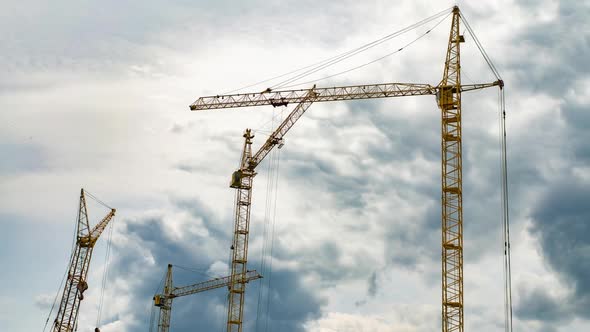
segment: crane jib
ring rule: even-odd
[[[324,88],[314,88],[315,96],[311,97],[313,102],[319,102],[382,98],[409,96],[430,95],[436,95],[442,87],[428,84],[398,83],[388,83],[386,84],[378,84],[351,86]],[[202,97],[189,106],[192,111],[201,110],[261,106],[270,105],[274,107],[285,106],[295,103],[300,103],[305,100],[311,98],[308,95],[309,89],[296,90],[274,91],[266,90],[261,93],[251,93],[227,95],[219,95]],[[491,83],[487,83],[466,85],[461,85],[461,92],[476,90],[496,86],[503,87],[503,81],[496,81]]]

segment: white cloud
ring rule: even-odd
[[[409,24],[452,3],[433,8],[429,1],[403,2],[393,6],[387,2],[320,4],[310,1],[264,3],[149,4],[141,6],[101,4],[99,8],[50,7],[28,4],[8,6],[13,17],[1,24],[16,26],[19,31],[10,34],[0,66],[5,74],[0,82],[0,138],[28,155],[18,160],[35,160],[39,167],[0,174],[0,211],[50,225],[71,225],[79,187],[83,186],[118,209],[114,243],[133,271],[108,288],[106,317],[112,320],[101,331],[134,331],[144,328],[151,305],[148,298],[132,298],[154,287],[164,269],[165,250],[146,240],[140,229],[149,232],[152,218],[165,226],[159,235],[193,256],[183,255],[182,259],[202,262],[210,274],[225,276],[229,234],[232,228],[233,191],[226,186],[240,154],[244,127],[260,128],[273,116],[270,109],[188,112],[188,106],[197,96],[216,94],[337,54]],[[315,104],[287,136],[280,167],[274,265],[277,271],[297,271],[309,291],[324,299],[321,319],[311,319],[304,327],[309,331],[424,331],[439,325],[439,232],[429,219],[438,218],[439,144],[438,112],[433,98],[405,98],[385,101]],[[563,115],[568,102],[588,105],[588,79],[583,75],[563,97],[541,91],[543,67],[560,65],[563,55],[525,39],[519,44],[512,39],[539,25],[555,23],[561,6],[555,1],[542,1],[533,5],[508,1],[459,3],[507,82],[509,147],[512,175],[513,249],[515,287],[549,284],[555,297],[564,292],[527,229],[532,203],[555,174],[570,171],[583,180],[588,178],[588,167],[562,149],[572,125]],[[465,198],[466,224],[466,324],[491,332],[501,319],[501,247],[498,240],[497,138],[495,91],[465,95],[465,188],[474,194]],[[448,28],[447,21],[427,37],[381,63],[321,83],[328,85],[378,82],[395,80],[437,83],[441,76]],[[261,257],[265,189],[268,182],[266,164],[255,179],[250,256],[253,262]],[[462,59],[468,79],[476,82],[493,80],[468,35]],[[80,327],[93,328],[98,288],[91,288],[82,310]],[[342,67],[360,64],[405,44],[393,42]],[[377,295],[367,299],[367,278],[377,272]],[[102,263],[98,259],[92,269],[92,279],[97,286]],[[42,295],[55,287],[48,281],[38,280]],[[517,321],[517,326],[540,331],[538,323]],[[222,303],[210,300],[217,316],[224,317]],[[55,234],[51,240],[70,242],[70,234]],[[261,145],[266,136],[259,131],[254,146]],[[573,321],[571,327],[585,326],[586,321]],[[37,302],[46,303],[47,296],[39,295]],[[203,204],[191,211],[191,201]],[[141,315],[133,307],[145,308]],[[33,256],[21,259],[34,262]]]

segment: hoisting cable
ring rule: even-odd
[[[154,326],[155,308],[154,304],[153,306],[152,304],[150,311],[150,315],[149,328],[149,332],[153,332]]]
[[[167,276],[167,273],[165,272],[162,277],[154,293],[156,296],[159,292],[160,294],[160,290],[163,290],[165,280]],[[154,306],[152,306],[150,318],[150,332],[153,332],[154,325],[155,311]]]
[[[97,328],[101,326],[101,321],[104,298],[105,289],[107,284],[109,271],[110,261],[110,255],[112,244],[112,239],[114,224],[114,219],[109,226],[110,227],[109,232],[106,251],[105,256],[105,265],[102,282],[97,316],[96,326]]]
[[[271,119],[261,124],[256,127],[258,129],[255,129],[251,130],[255,133],[260,133],[264,135],[269,136],[275,131],[274,126],[275,120],[277,120],[280,116],[282,120],[283,112],[275,114],[274,110]],[[270,128],[271,129],[267,130],[261,128],[266,128],[265,127],[270,124]]]
[[[504,247],[504,269],[505,295],[505,332],[511,332],[513,328],[512,323],[512,305],[511,282],[511,260],[509,210],[508,189],[507,155],[506,132],[506,121],[505,98],[504,89],[501,89],[499,93],[500,105],[500,129],[501,151],[502,188],[503,237]]]
[[[352,50],[337,58],[315,67],[293,77],[283,81],[271,87],[274,89],[284,87],[302,78],[310,75],[318,71],[326,68],[372,48],[412,30],[413,30],[444,15],[447,16],[451,14],[450,9],[447,9],[436,14],[428,18],[397,31],[379,39]]]
[[[76,244],[77,237],[78,231],[78,222],[76,219],[73,235],[71,247],[71,251],[70,249],[71,254],[67,262],[66,268],[55,297],[45,324],[43,330],[43,332],[45,332],[46,329],[56,303],[60,293],[61,293],[62,287],[67,276],[70,264],[72,260],[72,256],[74,255],[74,251]]]
[[[281,86],[280,88],[290,88],[302,85],[305,85],[318,82],[324,80],[344,74],[351,72],[369,65],[382,60],[395,54],[400,52],[413,44],[420,39],[424,37],[441,24],[451,13],[449,13],[441,20],[435,25],[422,34],[418,37],[403,46],[395,51],[391,52],[373,60],[365,63],[343,71],[327,76],[297,84],[285,86]]]
[[[269,171],[267,177],[267,190],[265,206],[265,222],[264,233],[261,268],[265,277],[259,289],[259,296],[257,314],[256,331],[260,331],[264,325],[265,321],[265,316],[268,317],[268,312],[266,311],[265,300],[268,304],[268,298],[271,290],[270,285],[268,282],[271,272],[272,273],[269,267],[269,252],[272,226],[271,219],[273,195],[276,195],[274,182],[275,180],[276,168],[278,151],[273,150],[270,157],[269,164]]]
[[[231,282],[232,268],[233,253],[235,242],[234,244],[232,239],[232,244],[229,251],[227,263],[228,269],[226,275],[230,276],[230,280]],[[236,208],[238,197],[238,190],[234,190],[234,200],[232,218],[235,218],[236,212]],[[229,291],[224,302],[224,308],[223,312],[228,312],[229,300]],[[224,319],[222,314],[222,319],[219,320],[220,324],[219,331],[222,332],[225,330]],[[228,286],[228,290],[231,289],[231,286]],[[233,235],[232,238],[233,240]]]
[[[503,176],[504,162],[503,158],[502,119],[502,111],[501,92],[499,89],[497,94],[498,116],[498,144],[500,151],[500,185],[501,190],[500,205],[502,213],[501,223],[502,223],[501,227],[502,253],[502,257],[503,261],[502,266],[503,271],[504,303],[503,311],[505,332],[508,332],[508,314],[507,316],[508,301],[506,289],[507,279],[506,250],[506,225],[504,215],[504,208],[505,204],[504,197],[504,181]]]
[[[274,183],[275,187],[274,192],[275,199],[274,202],[272,222],[272,230],[270,242],[271,247],[270,250],[270,261],[267,276],[268,274],[268,283],[267,302],[266,317],[265,332],[268,331],[268,324],[270,317],[270,307],[272,298],[271,294],[272,286],[272,267],[273,259],[274,243],[275,235],[276,217],[278,194],[278,183],[279,179],[280,159],[280,149],[277,153],[275,175],[275,179]]]
[[[499,100],[499,128],[501,156],[500,160],[501,164],[501,187],[502,231],[504,258],[503,270],[504,276],[504,304],[505,332],[513,332],[512,288],[511,277],[511,259],[509,210],[508,187],[507,153],[506,140],[506,114],[504,85],[500,75],[496,67],[487,53],[463,14],[461,12],[460,17],[479,50],[496,79],[502,82],[500,86],[498,98]]]
[[[276,151],[273,149],[270,154],[267,169],[267,181],[265,203],[264,225],[263,232],[263,240],[260,261],[261,262],[260,271],[265,277],[259,284],[257,303],[257,313],[255,327],[255,331],[259,331],[258,325],[259,327],[260,316],[262,312],[264,296],[263,293],[266,277],[266,264],[268,245],[268,240],[270,208],[270,203],[272,195],[272,189],[273,187],[272,182],[274,178],[273,173],[275,169],[274,167],[274,163],[276,155]],[[275,111],[273,107],[273,113],[270,121],[272,129],[274,127],[275,119],[280,115],[282,118],[283,111],[275,115]]]

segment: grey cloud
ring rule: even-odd
[[[521,291],[519,294],[519,302],[515,309],[514,313],[521,319],[526,320],[535,320],[542,321],[548,324],[567,319],[571,316],[568,311],[569,303],[552,297],[543,289],[536,288],[530,291]]]
[[[284,239],[277,239],[275,243],[273,256],[282,261],[298,261],[298,267],[297,273],[304,274],[310,274],[319,278],[319,284],[321,288],[328,288],[336,286],[339,282],[347,280],[358,280],[363,278],[367,278],[368,271],[375,268],[371,259],[367,259],[366,255],[362,252],[353,253],[348,259],[352,259],[356,263],[353,265],[341,263],[343,254],[341,247],[336,242],[328,240],[299,250],[297,252],[287,249],[288,246]]]
[[[365,300],[358,300],[360,301],[355,301],[354,304],[356,307],[361,307],[367,304],[367,301]]]
[[[209,235],[217,241],[227,243],[231,243],[231,231],[233,223],[233,220],[219,221],[211,210],[201,201],[197,199],[177,199],[173,201],[179,209],[190,212],[193,217],[201,219],[205,227],[209,231]],[[226,225],[231,227],[222,228],[222,225]]]
[[[283,167],[287,168],[287,175],[289,178],[308,179],[306,182],[313,182],[317,185],[321,185],[331,192],[337,197],[338,207],[348,209],[362,209],[366,203],[362,200],[362,195],[367,189],[368,181],[365,176],[346,176],[338,173],[334,166],[314,156],[310,153],[290,153],[285,153]],[[306,163],[297,162],[305,159]],[[290,162],[291,160],[296,162]]]
[[[173,123],[175,124],[170,128],[170,132],[177,134],[181,133],[189,126],[184,126],[177,123]]]
[[[567,121],[569,129],[566,133],[566,138],[567,146],[563,147],[566,153],[573,153],[575,160],[579,164],[583,165],[590,161],[590,139],[590,133],[588,129],[590,126],[590,114],[588,106],[570,98],[566,98],[563,107],[563,118]]]
[[[182,162],[175,165],[176,170],[177,169],[185,172],[192,173],[202,170],[202,169],[195,165],[191,165],[190,163]]]
[[[376,271],[374,272],[373,272],[367,281],[368,284],[367,295],[374,298],[377,292],[377,275]]]
[[[13,19],[0,20],[0,25],[9,35],[0,63],[15,62],[27,70],[42,71],[48,66],[62,66],[72,70],[91,61],[103,62],[102,68],[132,64],[136,61],[151,63],[158,60],[143,47],[154,44],[185,48],[178,40],[161,40],[159,33],[199,23],[194,10],[183,12],[184,1],[161,7],[151,4],[118,4],[115,12],[107,3],[90,4],[90,8],[83,9],[71,4],[42,6],[35,3],[36,12],[16,15],[8,10]],[[364,174],[357,176],[341,176],[329,161],[308,153],[290,152],[284,154],[288,177],[333,193],[338,198],[339,208],[352,207],[360,214],[366,205],[361,195],[370,191],[381,192],[387,187],[395,189],[418,207],[432,201],[437,202],[422,215],[401,225],[391,225],[384,237],[387,242],[385,256],[390,263],[418,269],[423,261],[437,262],[428,267],[439,273],[440,242],[439,171],[426,183],[416,185],[386,178],[371,178]],[[201,219],[210,236],[190,235],[190,247],[166,236],[167,227],[161,216],[128,222],[124,233],[130,243],[115,248],[117,258],[113,266],[114,277],[129,281],[134,285],[130,295],[134,304],[131,309],[137,318],[148,320],[145,308],[149,306],[154,289],[169,262],[205,269],[215,260],[226,261],[232,220],[220,220],[202,203],[179,199],[172,202],[175,207]],[[557,95],[572,87],[571,80],[588,72],[588,66],[580,56],[588,54],[587,19],[588,13],[580,3],[561,1],[559,18],[555,22],[533,24],[525,32],[517,33],[514,41],[503,41],[510,44],[525,43],[539,53],[567,61],[563,65],[553,64],[546,68],[526,57],[513,58],[507,68],[521,74],[511,86]],[[342,254],[336,243],[325,243],[294,256],[278,245],[277,256],[291,262],[297,259],[303,271],[279,271],[273,278],[272,331],[302,331],[301,322],[318,316],[323,301],[300,281],[296,273],[317,272],[325,285],[333,285],[344,278],[367,280],[370,295],[373,276],[366,277],[376,267],[360,263],[355,269],[344,268],[336,262]],[[398,118],[374,111],[382,102],[371,102],[352,104],[351,113],[366,118],[386,136],[385,140],[394,145],[390,150],[379,144],[367,146],[368,157],[384,163],[395,161],[412,161],[419,152],[429,162],[438,164],[440,159],[439,124],[437,115],[430,121],[417,118],[403,120]],[[563,260],[557,253],[546,253],[549,262],[572,286],[586,288],[584,266],[572,266],[575,256],[578,262],[588,261],[571,242],[570,231],[552,228],[552,218],[566,218],[561,214],[549,218],[540,204],[535,225],[539,238],[549,244],[546,250],[564,250],[568,253]],[[490,171],[481,176],[485,187],[475,189],[466,186],[465,238],[477,243],[477,248],[469,253],[470,257],[489,249],[481,239],[492,233],[494,227],[490,221],[489,205],[482,203],[497,195],[496,172]],[[225,319],[214,307],[223,305],[226,291],[220,291],[178,300],[173,323],[173,331],[191,331],[196,328],[204,331],[219,330],[211,321]],[[539,167],[546,162],[541,140],[531,140],[525,144],[517,142],[510,147],[515,152],[510,157],[511,186],[515,186],[515,197],[532,186],[545,185]],[[584,106],[568,101],[562,114],[571,130],[568,135],[569,142],[563,149],[572,151],[578,164],[587,166],[588,148],[588,116]],[[207,15],[217,21],[215,40],[222,34],[226,24],[244,12],[261,10],[250,3],[221,1],[214,4],[214,11],[207,3]],[[318,9],[318,4],[308,1],[264,5],[265,10],[304,11],[313,5],[315,12],[337,13],[349,4],[328,5],[329,10]],[[540,291],[526,295],[522,302],[530,311],[518,311],[525,319],[536,319],[532,307],[543,313],[554,299]],[[331,29],[320,29],[308,20],[305,25],[314,34],[300,33],[301,43],[310,43],[311,34],[331,46],[342,42]],[[34,148],[14,160],[5,161],[9,170],[14,170],[26,160],[43,157],[42,151]],[[570,299],[579,313],[589,306],[587,293],[583,291]],[[31,90],[39,87],[27,78],[16,86],[1,81],[0,86]],[[174,164],[179,169],[189,172],[201,171],[197,160]],[[478,165],[465,162],[465,180],[472,170],[481,170],[484,163],[497,164],[496,160],[487,159]],[[329,121],[336,130],[350,125],[352,119],[343,117]],[[262,38],[289,35],[281,29],[259,30],[265,32]],[[240,145],[222,136],[232,154],[238,157]],[[465,146],[465,156],[475,155],[480,147]],[[155,267],[151,267],[144,259],[145,252],[154,255]],[[250,284],[248,302],[255,298],[257,284]],[[564,22],[576,27],[581,33],[563,31]],[[539,154],[531,156],[521,152],[531,150],[536,145]],[[376,222],[388,223],[395,217],[393,213]],[[576,200],[574,205],[585,205],[589,198],[584,193],[585,200]],[[294,312],[280,313],[278,308],[293,308]],[[354,24],[339,24],[347,30],[354,29]],[[20,22],[24,16],[33,17],[33,22]],[[174,126],[171,132],[183,132],[182,126]],[[435,114],[436,107],[431,99],[429,108]],[[307,166],[289,162],[307,160]],[[364,223],[358,223],[358,230],[363,232]],[[528,1],[527,5],[537,6],[541,3]],[[231,29],[245,22],[239,19]],[[179,280],[191,281],[178,273]],[[294,20],[302,19],[299,15],[289,16]],[[547,317],[555,317],[556,312],[548,312]],[[574,226],[572,232],[585,231]],[[350,23],[344,17],[338,23]],[[564,200],[561,194],[551,198]],[[134,331],[146,331],[142,325]],[[198,44],[191,37],[187,43]],[[404,63],[408,71],[415,68]],[[548,198],[543,205],[552,205]],[[255,317],[250,310],[246,317]],[[583,237],[578,243],[588,243]],[[553,208],[563,208],[553,203]]]
[[[355,124],[355,117],[369,118],[371,124],[387,137],[386,141],[394,146],[378,143],[367,146],[368,157],[362,153],[358,158],[371,158],[382,164],[413,161],[419,155],[424,156],[428,163],[438,165],[434,174],[424,174],[419,183],[362,171],[358,176],[341,176],[330,161],[323,160],[322,154],[287,150],[283,157],[288,158],[287,167],[291,167],[289,177],[303,178],[310,186],[326,188],[336,196],[340,208],[354,208],[361,216],[368,203],[361,198],[367,193],[384,194],[392,190],[401,197],[417,207],[434,202],[423,215],[416,219],[395,222],[395,206],[390,207],[391,215],[383,216],[379,224],[390,225],[385,237],[387,261],[414,269],[420,262],[437,261],[440,256],[440,188],[438,166],[440,162],[440,130],[438,117],[431,116],[406,119],[393,112],[390,116],[372,109],[366,109],[364,104],[354,103],[351,109],[353,116],[349,118],[338,118],[322,121],[322,127],[329,136],[333,128],[349,128]],[[471,187],[466,183],[465,192],[469,202],[465,218],[468,222],[465,231],[468,238],[474,243],[484,243],[478,239],[485,238],[486,244],[497,239],[488,235],[501,225],[490,219],[501,214],[491,215],[483,211],[490,211],[490,205],[499,204],[499,192],[496,186]],[[492,160],[496,156],[488,150],[497,145],[494,137],[471,137],[464,152],[467,161],[464,166],[465,178],[480,179],[485,176],[485,184],[500,182],[498,160]],[[484,245],[472,246],[469,256],[471,260],[475,260],[490,247]],[[384,108],[378,101],[370,101],[366,103],[374,108]],[[292,162],[294,166],[289,166],[289,160],[306,160],[305,164]],[[469,175],[471,170],[480,170],[484,173]]]
[[[513,45],[528,45],[527,50],[535,53],[522,57],[511,57],[508,67],[516,73],[518,82],[514,82],[526,90],[537,92],[541,91],[552,96],[562,96],[575,82],[579,78],[586,76],[590,71],[590,65],[587,60],[587,56],[590,52],[590,28],[587,18],[590,14],[590,7],[585,1],[559,1],[555,19],[548,22],[535,22],[513,37]],[[525,6],[535,5],[525,2]]]
[[[338,246],[333,242],[328,242],[320,243],[317,247],[309,248],[305,248],[304,252],[295,253],[286,249],[286,245],[280,238],[275,244],[275,256],[280,259],[289,260],[297,258],[301,264],[300,273],[315,272],[322,278],[323,282],[332,285],[336,281],[346,277],[350,271],[341,267],[338,262],[342,254]]]
[[[590,189],[586,184],[569,182],[553,184],[536,204],[532,217],[533,221],[532,231],[539,239],[544,258],[557,273],[565,283],[570,293],[564,301],[556,304],[556,310],[566,307],[573,313],[580,317],[590,318],[590,314],[587,309],[590,305],[590,265],[586,263],[590,261],[590,205]],[[539,303],[548,303],[550,298],[538,291],[532,295],[532,299],[526,297],[525,305],[540,298]],[[526,318],[532,316],[527,310],[521,307],[519,312]],[[547,320],[554,316],[546,314]]]
[[[203,227],[209,232],[207,237],[189,234],[182,242],[168,237],[164,218],[156,216],[151,218],[125,221],[119,233],[128,240],[113,245],[113,258],[110,276],[111,280],[132,280],[133,286],[128,295],[136,305],[128,307],[129,312],[118,313],[122,319],[131,314],[139,318],[140,324],[130,331],[146,331],[149,316],[145,309],[150,303],[155,290],[160,283],[168,263],[191,267],[203,273],[186,272],[179,268],[173,268],[175,285],[183,285],[205,280],[209,278],[205,273],[212,263],[219,260],[226,262],[230,241],[228,232],[220,230],[220,222],[204,203],[194,199],[173,199],[174,206],[181,211],[186,211],[203,222]],[[263,323],[268,315],[269,325],[274,330],[300,332],[306,320],[318,318],[323,301],[301,282],[301,275],[294,271],[286,270],[275,270],[272,275],[270,311],[263,310],[259,318]],[[172,328],[178,332],[198,330],[208,331],[219,330],[225,321],[226,314],[223,309],[227,293],[225,288],[188,297],[176,299],[173,307]],[[246,316],[245,327],[249,329],[255,324],[257,303],[261,299],[257,297],[259,287],[268,287],[257,281],[249,284],[246,300]],[[259,266],[260,262],[254,258],[249,261],[251,267]],[[152,256],[155,263],[153,266],[146,261],[146,255]]]
[[[391,226],[385,236],[386,249],[385,256],[389,264],[400,266],[410,269],[418,269],[421,262],[436,262],[440,256],[440,208],[437,204],[435,207],[428,208],[423,216],[410,220],[406,220],[402,223],[392,223],[388,220],[383,220],[384,223],[388,222]]]
[[[320,310],[325,301],[312,294],[309,288],[302,284],[301,280],[297,275],[302,271],[284,270],[272,272],[272,290],[269,298],[270,302],[262,302],[262,306],[267,305],[269,309],[267,313],[261,316],[259,324],[265,324],[268,314],[268,331],[304,332],[303,323],[320,317]]]
[[[238,2],[226,0],[188,2],[183,0],[167,1],[156,1],[145,3],[136,1],[111,3],[87,3],[82,5],[74,1],[64,1],[49,4],[37,1],[3,2],[4,10],[0,22],[0,29],[6,32],[3,41],[3,53],[0,59],[0,66],[6,66],[7,70],[63,68],[89,69],[94,73],[110,70],[119,71],[128,65],[148,63],[152,66],[158,66],[152,47],[180,50],[190,49],[196,54],[204,52],[212,44],[203,41],[217,40],[228,32],[233,35],[241,33],[244,38],[260,38],[259,31],[264,30],[267,39],[273,33],[276,41],[284,35],[272,25],[274,16],[301,14],[306,6],[313,6],[317,11],[318,3],[282,2],[277,4],[258,1]],[[336,42],[334,34],[316,27],[322,20],[317,20],[315,26],[308,29],[321,33],[320,40]],[[341,5],[323,5],[326,12],[345,11]],[[340,25],[351,29],[349,24]]]
[[[41,171],[48,168],[44,149],[38,144],[31,142],[26,142],[21,144],[9,143],[0,143],[0,155],[2,156],[2,160],[0,163],[0,174],[12,174]]]
[[[376,128],[382,133],[387,136],[389,142],[393,144],[392,149],[384,149],[384,145],[380,144],[371,147],[370,151],[371,156],[379,160],[412,160],[416,155],[420,153],[428,160],[434,160],[438,161],[440,158],[440,146],[439,142],[440,125],[436,106],[433,101],[428,110],[433,110],[428,118],[403,118],[395,115],[395,110],[392,110],[393,115],[385,115],[384,113],[372,111],[368,109],[361,109],[356,112],[365,112],[364,116],[368,117]],[[424,97],[419,105],[428,105]],[[423,114],[423,110],[415,110],[419,114]],[[391,107],[396,107],[394,103],[390,103]],[[385,108],[382,104],[381,108]]]

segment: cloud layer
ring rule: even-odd
[[[153,307],[151,301],[169,262],[175,264],[175,283],[182,286],[226,273],[233,222],[233,191],[226,186],[240,154],[243,129],[255,128],[257,148],[287,110],[265,109],[190,112],[187,107],[197,96],[221,93],[347,51],[453,5],[450,1],[435,9],[429,1],[322,3],[307,1],[197,1],[108,2],[92,3],[20,1],[3,4],[0,26],[5,33],[0,52],[0,151],[0,212],[0,262],[8,267],[7,283],[15,286],[0,295],[0,320],[8,331],[32,331],[43,325],[69,255],[77,194],[81,185],[118,210],[101,331],[147,331]],[[439,116],[433,97],[314,104],[288,135],[280,156],[277,178],[264,163],[255,179],[249,264],[265,277],[248,285],[245,331],[430,331],[440,327],[440,165]],[[590,83],[586,58],[590,50],[589,6],[581,1],[501,1],[481,3],[458,3],[506,81],[515,312],[515,329],[531,331],[586,331],[590,326],[589,216],[590,152],[588,142]],[[500,184],[496,90],[463,95],[466,329],[487,332],[503,328],[500,220]],[[323,86],[395,81],[439,83],[446,47],[449,21],[400,53],[360,70],[317,83]],[[222,330],[226,319],[225,289],[174,300],[172,331]],[[92,265],[88,295],[81,308],[80,329],[94,329],[107,237],[100,240]],[[493,80],[471,37],[467,35],[462,50],[463,82],[471,83]],[[430,27],[426,27],[309,78],[332,75],[396,50]],[[93,208],[90,212],[95,219],[103,212]],[[251,88],[261,92],[270,82]],[[272,274],[268,254],[272,246]]]

